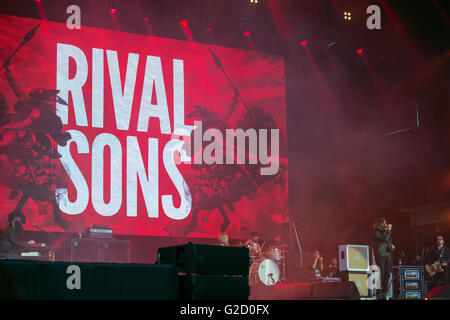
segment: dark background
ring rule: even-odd
[[[186,19],[194,41],[281,55],[286,61],[290,215],[306,255],[315,248],[325,252],[328,258],[336,254],[338,244],[371,244],[371,225],[377,217],[384,217],[394,224],[394,241],[399,251],[404,250],[409,258],[420,252],[423,245],[431,245],[437,232],[449,239],[450,221],[449,109],[450,105],[449,58],[449,2],[445,0],[347,0],[281,0],[261,0],[255,5],[248,0],[141,0],[121,1],[89,0],[69,1],[43,0],[39,1],[0,1],[0,13],[42,19],[66,23],[66,7],[73,4],[81,6],[81,25],[183,40],[187,40],[179,21]],[[132,240],[132,262],[153,263],[156,259],[155,248],[188,241],[184,239],[126,237]],[[381,7],[381,30],[369,30],[366,26],[366,8],[373,3]],[[291,252],[295,259],[295,237],[291,224]],[[351,11],[352,21],[344,20],[344,11]],[[116,8],[117,25],[108,11]],[[249,38],[242,35],[245,30],[251,31]],[[357,54],[357,49],[363,49],[363,54]],[[231,239],[235,244],[242,239]]]

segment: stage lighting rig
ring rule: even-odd
[[[352,18],[351,12],[346,11],[345,13],[344,11],[344,19],[350,21]]]

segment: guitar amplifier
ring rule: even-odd
[[[130,244],[129,240],[110,240],[88,239],[71,239],[70,246],[70,261],[75,262],[93,262],[116,263],[130,263]]]
[[[93,239],[71,239],[70,244],[70,261],[75,262],[100,262],[100,251],[99,240]]]
[[[398,292],[399,298],[404,299],[422,299],[425,295],[424,271],[422,266],[394,266],[393,268],[398,276]]]
[[[107,226],[101,225],[93,225],[95,226],[86,229],[86,234],[87,238],[92,239],[108,239],[112,240],[113,238],[113,229],[112,229]]]
[[[339,245],[339,271],[348,271],[367,272],[369,268],[370,257],[369,254],[369,245]]]
[[[368,297],[369,295],[368,278],[368,274],[364,272],[348,272],[347,275],[346,280],[350,281],[355,283],[356,287],[358,290],[361,297]]]

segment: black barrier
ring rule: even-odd
[[[172,300],[179,299],[178,280],[178,274],[175,267],[166,265],[78,263],[7,260],[0,260],[1,273],[0,288],[1,299],[61,300]]]

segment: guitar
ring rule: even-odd
[[[442,264],[447,265],[449,261],[442,262],[436,261],[432,264],[426,264],[425,267],[426,270],[431,277],[435,276],[436,274],[444,271],[443,268]]]

